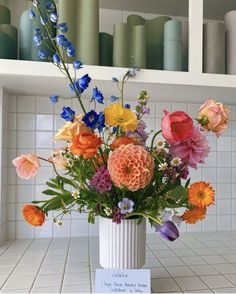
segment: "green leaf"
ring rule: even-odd
[[[53,190],[48,189],[48,190],[43,191],[42,193],[46,195],[53,196],[62,196],[62,194]]]
[[[171,192],[171,196],[175,198],[176,200],[180,199],[184,197],[185,199],[187,196],[187,192],[186,188],[185,188],[182,186],[176,186]]]
[[[186,190],[187,189],[190,183],[191,179],[190,177],[186,182],[185,185]]]

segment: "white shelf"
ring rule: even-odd
[[[228,75],[202,74],[182,72],[175,72],[151,70],[140,70],[135,77],[128,82],[125,89],[125,95],[127,99],[136,99],[137,95],[140,90],[147,90],[152,100],[159,101],[167,101],[196,103],[204,101],[208,97],[213,97],[227,103],[236,104],[236,76]],[[40,96],[58,94],[69,96],[70,92],[67,79],[63,75],[55,66],[50,63],[24,61],[6,60],[0,60],[0,86],[5,87],[10,93]],[[108,99],[112,94],[116,95],[117,91],[115,86],[111,80],[114,77],[121,78],[127,69],[123,68],[94,66],[85,66],[82,70],[78,71],[80,76],[88,72],[93,81],[88,91],[85,92],[85,97],[91,97],[91,90],[96,84]]]

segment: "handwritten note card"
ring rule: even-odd
[[[114,270],[96,269],[96,277],[95,292],[98,293],[151,293],[150,286],[150,270]]]

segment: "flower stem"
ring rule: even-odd
[[[128,214],[125,218],[127,219],[133,216],[142,216],[142,217],[150,219],[157,223],[161,225],[162,223],[162,221],[160,219],[153,216],[152,215],[140,212],[136,212]]]

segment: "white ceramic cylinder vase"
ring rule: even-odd
[[[141,268],[145,265],[146,245],[146,220],[143,218],[140,224],[137,219],[133,219],[123,220],[120,225],[113,222],[112,223],[112,219],[100,217],[99,232],[100,263],[101,266],[106,269],[136,269]]]
[[[230,74],[236,74],[236,10],[228,12],[225,16],[225,20],[226,36],[226,65],[227,73]]]

